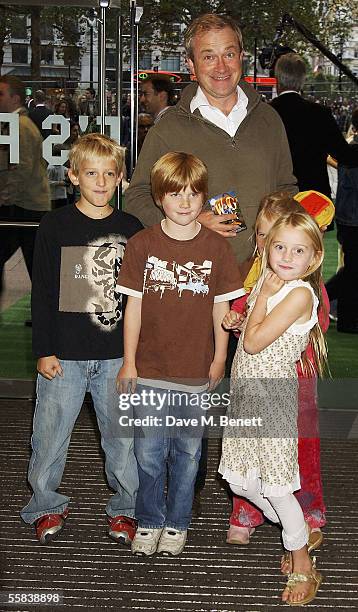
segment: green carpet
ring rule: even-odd
[[[30,318],[30,296],[25,296],[7,310],[0,314],[0,378],[31,379],[35,377],[35,363],[31,353],[31,328],[24,327],[25,320]],[[358,337],[355,335],[336,333],[335,324],[331,324],[327,337],[329,352],[329,359],[331,372],[334,379],[358,379]],[[335,232],[328,232],[325,237],[325,248],[324,277],[326,281],[335,271],[337,266],[337,244]],[[329,401],[331,393],[331,385],[328,391],[323,393]],[[340,396],[342,392],[342,387],[337,380],[337,388]]]

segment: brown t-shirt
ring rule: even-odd
[[[161,225],[157,224],[140,232],[128,241],[124,258],[118,280],[119,289],[122,293],[142,299],[141,329],[136,356],[136,365],[139,379],[150,381],[165,381],[198,387],[206,383],[214,352],[213,323],[213,302],[229,301],[244,294],[242,279],[234,253],[225,238],[203,226],[193,239],[182,241],[171,238],[163,232]]]

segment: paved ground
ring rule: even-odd
[[[0,517],[1,581],[0,601],[4,601],[4,592],[20,593],[63,593],[62,605],[38,606],[0,604],[0,612],[11,610],[27,611],[48,610],[56,612],[80,609],[93,612],[103,610],[137,611],[248,612],[270,612],[282,607],[278,595],[284,583],[278,570],[281,549],[278,529],[267,524],[257,530],[248,548],[225,545],[225,534],[230,505],[216,478],[216,469],[219,452],[218,441],[210,441],[209,474],[204,494],[203,517],[192,522],[188,544],[180,557],[173,559],[156,557],[145,559],[133,557],[128,549],[119,547],[107,537],[104,509],[109,492],[104,482],[102,458],[91,409],[85,404],[78,421],[72,439],[62,489],[71,497],[70,516],[61,538],[48,547],[40,547],[35,539],[33,530],[20,521],[18,512],[29,497],[25,476],[29,454],[29,442],[33,404],[23,400],[4,400],[0,402],[1,442],[2,446],[0,454],[2,479]],[[318,565],[324,576],[324,584],[315,602],[305,608],[326,611],[358,610],[358,489],[357,485],[358,449],[357,413],[340,411],[339,416],[327,412],[323,414],[322,466],[328,517],[323,548],[318,552]]]

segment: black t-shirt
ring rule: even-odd
[[[123,355],[123,298],[115,286],[128,239],[143,227],[134,216],[117,210],[104,219],[92,219],[80,212],[75,205],[69,205],[45,215],[38,230],[35,249],[33,270],[32,293],[33,349],[36,357],[55,355],[59,358],[70,360],[98,360],[118,358]]]

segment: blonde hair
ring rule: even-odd
[[[92,133],[87,135],[80,137],[72,147],[69,153],[69,160],[71,168],[74,174],[78,176],[80,168],[84,161],[90,160],[96,158],[104,158],[111,159],[115,162],[118,176],[123,171],[125,154],[125,149],[118,144],[115,140],[105,135],[97,133]]]
[[[203,193],[203,202],[205,202],[208,196],[208,174],[206,165],[198,158],[193,155],[182,152],[171,152],[162,156],[153,166],[151,172],[151,188],[154,201],[160,206],[165,195],[172,192],[179,192],[189,186],[193,189],[194,193]]]
[[[243,51],[243,42],[241,30],[235,20],[229,16],[210,13],[206,13],[195,18],[186,30],[184,36],[184,43],[187,57],[193,61],[194,57],[192,45],[194,37],[212,30],[221,30],[227,27],[231,28],[237,36],[240,51]]]
[[[269,264],[269,258],[270,248],[277,232],[283,228],[291,227],[303,231],[312,243],[315,255],[310,265],[301,278],[310,284],[319,301],[319,307],[326,311],[325,306],[323,301],[321,287],[323,282],[321,272],[321,268],[324,256],[324,249],[322,235],[317,224],[307,212],[299,210],[282,215],[275,223],[270,231],[265,244],[262,260],[261,274],[264,274]],[[309,338],[309,342],[313,350],[314,364],[310,362],[305,352],[301,358],[303,372],[306,376],[315,375],[316,371],[322,377],[327,369],[329,372],[327,357],[327,346],[319,323],[318,321],[310,331]]]
[[[255,255],[258,251],[256,240],[259,225],[263,218],[269,221],[272,221],[290,212],[301,210],[301,208],[289,192],[283,191],[278,192],[275,192],[266,196],[261,200],[254,226],[254,234],[250,236],[250,240],[255,241],[255,247],[254,253]]]

